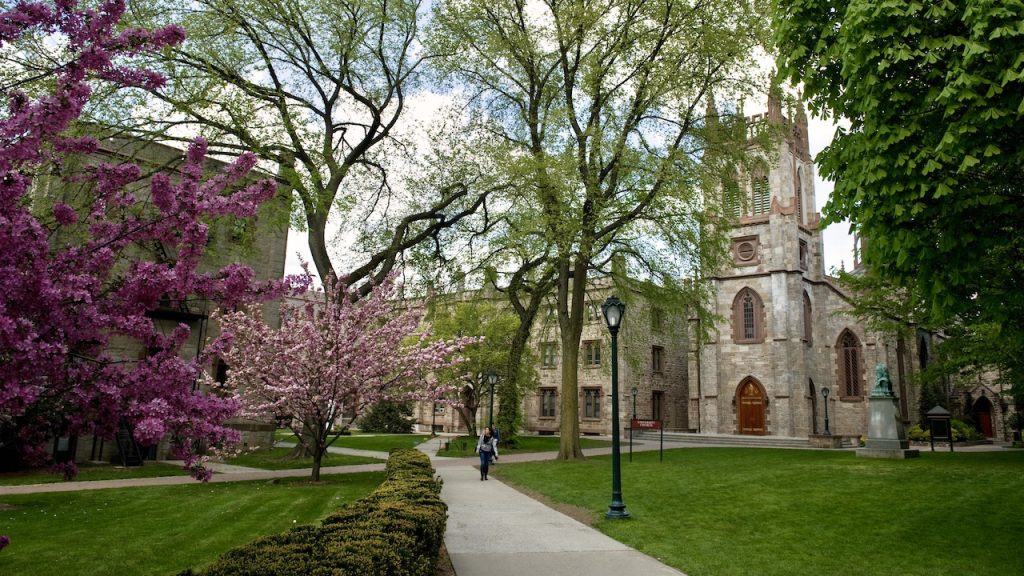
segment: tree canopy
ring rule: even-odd
[[[186,42],[156,56],[151,65],[172,79],[151,98],[122,97],[120,106],[131,109],[135,121],[107,117],[105,109],[95,110],[95,120],[146,138],[179,139],[198,131],[219,153],[236,154],[249,149],[278,168],[280,181],[292,189],[297,207],[295,225],[305,228],[314,266],[324,282],[339,279],[365,293],[400,263],[405,251],[428,240],[438,244],[446,230],[483,207],[490,193],[501,186],[444,146],[437,152],[419,140],[426,130],[409,116],[413,96],[425,94],[423,75],[429,56],[421,44],[423,8],[417,0],[200,0],[185,3],[161,0],[133,5],[134,20],[149,25],[179,25],[189,34]],[[342,229],[351,261],[336,261],[330,253],[335,232]]]
[[[138,166],[105,161],[94,138],[69,136],[68,129],[89,101],[92,82],[100,79],[149,91],[162,85],[162,76],[138,67],[131,57],[181,42],[182,30],[172,27],[150,31],[120,26],[125,4],[112,0],[84,9],[71,0],[52,5],[21,3],[0,15],[0,50],[17,61],[23,42],[45,37],[65,48],[57,52],[36,98],[18,88],[42,79],[35,72],[3,86],[7,108],[0,121],[0,449],[36,465],[50,458],[49,443],[53,437],[88,434],[110,438],[125,425],[143,445],[154,445],[167,435],[198,479],[209,478],[192,449],[201,443],[218,444],[238,436],[223,424],[238,408],[232,401],[203,393],[194,386],[207,357],[184,359],[180,351],[190,332],[184,321],[167,330],[154,324],[154,312],[202,298],[230,307],[283,295],[287,281],[255,282],[253,270],[236,263],[214,270],[200,266],[210,237],[210,223],[223,216],[253,217],[259,204],[274,196],[277,186],[266,180],[247,185],[244,179],[256,162],[255,155],[244,154],[213,178],[205,179],[206,143],[200,139],[191,145],[179,174],[157,173],[141,184]],[[128,341],[148,354],[127,359],[117,345]],[[164,258],[139,258],[144,248],[157,246]]]
[[[853,230],[863,238],[863,263],[919,297],[930,322],[956,324],[959,330],[991,335],[991,327],[999,327],[995,340],[1017,350],[1024,339],[1024,159],[1024,30],[1021,26],[1024,4],[1019,0],[917,2],[912,0],[853,1],[781,0],[775,22],[779,69],[792,83],[803,83],[805,99],[815,113],[849,119],[851,128],[838,130],[832,143],[817,158],[822,175],[836,182],[824,211],[826,223],[849,219]],[[1020,372],[1020,354],[996,363]]]
[[[511,231],[524,241],[544,243],[537,251],[553,271],[562,354],[561,458],[580,458],[577,371],[586,294],[592,272],[612,274],[612,255],[624,255],[623,273],[673,284],[680,278],[717,266],[723,228],[710,225],[702,191],[724,156],[707,155],[712,137],[704,112],[713,89],[737,95],[754,88],[752,52],[765,38],[766,28],[756,2],[603,0],[526,2],[515,0],[444,0],[433,5],[436,26],[430,39],[440,70],[465,92],[486,123],[484,129],[505,147],[501,168],[520,184],[514,192],[524,207]],[[739,152],[745,148],[745,137],[730,149]]]

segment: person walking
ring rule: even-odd
[[[498,458],[497,445],[497,438],[493,435],[490,427],[485,427],[478,440],[476,451],[480,457],[480,461],[481,481],[488,480],[488,471],[491,460]]]

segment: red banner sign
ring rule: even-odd
[[[631,428],[636,429],[662,429],[662,420],[657,420],[631,419]]]

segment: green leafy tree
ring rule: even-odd
[[[1024,185],[1024,56],[1024,30],[1021,26],[1022,0],[918,2],[909,0],[779,0],[776,21],[779,70],[792,82],[803,82],[804,96],[813,112],[849,119],[851,128],[838,130],[832,143],[817,158],[823,176],[835,181],[835,188],[823,210],[826,223],[850,219],[853,229],[864,238],[863,261],[899,287],[915,293],[933,325],[952,324],[961,335],[974,339],[973,349],[988,345],[1009,353],[985,355],[1021,388],[1024,375],[1024,356],[1019,355],[1024,339],[1024,214],[1020,208]]]
[[[131,6],[135,21],[150,24],[176,24],[187,30],[187,41],[151,62],[172,80],[151,99],[128,93],[93,111],[93,120],[144,138],[174,141],[197,131],[205,136],[214,150],[227,155],[249,150],[279,167],[279,180],[291,189],[298,209],[294,224],[305,228],[314,266],[324,282],[342,277],[347,285],[360,285],[363,296],[400,262],[406,250],[430,239],[439,244],[447,230],[482,207],[496,187],[470,162],[462,162],[451,150],[431,151],[414,137],[424,133],[409,117],[413,98],[424,93],[423,72],[430,55],[421,48],[422,7],[417,0],[198,0],[191,2],[156,0]],[[344,271],[329,251],[332,231],[340,229],[356,241],[347,243],[360,263]],[[135,122],[114,122],[110,107],[130,109]]]
[[[473,300],[455,301],[436,300],[428,319],[434,336],[441,339],[465,336],[482,336],[484,341],[465,347],[460,354],[466,360],[454,367],[438,371],[437,378],[442,382],[458,385],[460,406],[455,407],[471,436],[478,433],[476,425],[478,409],[484,410],[484,423],[490,422],[490,399],[491,391],[488,375],[493,373],[499,377],[494,393],[517,383],[509,383],[505,375],[509,360],[511,346],[519,325],[519,320],[501,300],[485,300],[480,294],[470,295]],[[500,418],[496,418],[502,433],[502,442],[506,440],[505,432],[517,429],[521,422],[509,421],[507,427]],[[520,386],[525,381],[525,387],[529,388],[534,379],[519,379]],[[533,368],[527,357],[528,370]],[[500,410],[500,396],[496,396]],[[521,397],[521,391],[517,391],[517,396]],[[457,298],[467,296],[461,293]]]
[[[560,459],[580,458],[577,374],[586,295],[591,274],[610,274],[612,255],[621,253],[627,261],[622,272],[672,285],[675,279],[717,267],[722,231],[710,223],[702,186],[717,170],[708,162],[711,136],[704,112],[712,89],[733,95],[752,88],[753,50],[764,40],[765,22],[755,2],[711,1],[688,3],[666,0],[549,0],[533,3],[511,0],[445,0],[434,4],[436,28],[429,41],[440,68],[470,94],[470,101],[506,151],[500,167],[519,184],[507,201],[520,207],[511,243],[527,238],[544,240],[545,264],[552,269],[562,357],[561,434]],[[744,150],[746,136],[731,149]]]

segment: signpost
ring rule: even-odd
[[[660,431],[659,452],[659,460],[663,462],[663,443],[664,433],[663,422],[660,420],[641,419],[633,418],[630,423],[631,435],[633,429],[647,430],[656,429]]]

